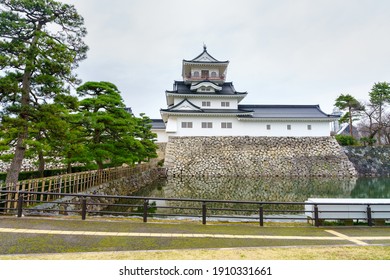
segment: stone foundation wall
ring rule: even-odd
[[[166,147],[165,160],[165,166],[168,170],[168,176],[247,176],[251,177],[264,176],[323,176],[327,177],[336,176],[350,177],[357,176],[356,170],[335,139],[330,137],[247,137],[170,137]]]
[[[158,147],[157,152],[156,150],[157,154],[157,159],[159,160],[163,160],[165,158],[165,154],[166,148],[167,143],[156,143]]]
[[[356,169],[360,176],[375,177],[390,177],[390,147],[343,147],[344,152],[345,152],[349,159],[354,165]]]

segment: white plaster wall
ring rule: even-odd
[[[181,116],[176,118],[176,122],[167,122],[170,124],[169,129],[168,136],[274,136],[279,137],[284,136],[299,137],[310,136],[315,137],[330,136],[330,128],[328,122],[311,122],[307,121],[297,122],[271,122],[267,121],[261,122],[239,121],[236,116],[228,117],[201,117]],[[193,128],[181,128],[181,122],[193,122]],[[221,122],[232,122],[232,129],[221,128]],[[213,128],[202,128],[202,122],[213,122]],[[271,130],[267,130],[267,124],[271,125]],[[291,130],[287,130],[287,125],[291,125]],[[311,130],[307,130],[307,125],[311,125]]]
[[[169,133],[173,133],[177,132],[177,127],[178,129],[177,122],[177,118],[175,117],[170,117],[168,120],[167,124],[166,122],[166,132]]]
[[[157,137],[156,142],[159,143],[164,143],[168,142],[168,135],[166,131],[165,130],[157,129],[151,129],[152,132],[157,134]]]

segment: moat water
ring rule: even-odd
[[[197,199],[230,200],[265,201],[292,202],[303,202],[309,198],[390,198],[390,178],[292,178],[257,178],[227,177],[184,177],[180,178],[176,177],[157,181],[138,192],[131,195],[141,196],[175,198],[192,198]]]
[[[175,177],[156,181],[137,192],[129,195],[136,196],[171,198],[185,198],[215,200],[231,200],[265,202],[304,202],[309,198],[390,198],[390,178],[306,178],[302,177],[298,178],[253,178],[231,177]],[[199,207],[198,203],[191,204],[178,202],[168,202],[156,200],[150,200],[150,203],[158,207],[157,213],[164,214],[181,214],[182,210],[169,210],[162,208],[166,206],[187,207]],[[142,210],[115,208],[114,211],[142,211]],[[304,206],[295,206],[296,210],[302,210]],[[252,215],[252,213],[244,213],[240,212],[239,215]],[[236,205],[233,207],[238,209],[242,207]],[[192,214],[199,213],[199,211],[194,210]],[[249,206],[242,206],[245,210]],[[221,206],[215,203],[216,208]],[[281,210],[283,206],[277,208]]]

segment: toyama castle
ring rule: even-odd
[[[152,131],[158,135],[157,142],[167,142],[170,136],[242,136],[305,137],[310,136],[315,137],[330,136],[330,124],[338,119],[340,115],[330,115],[323,112],[318,105],[288,105],[240,104],[248,93],[236,91],[232,82],[226,82],[229,61],[219,61],[209,54],[205,45],[203,52],[192,60],[183,60],[182,67],[182,81],[175,81],[172,90],[166,90],[167,109],[160,109],[162,119],[154,119]]]

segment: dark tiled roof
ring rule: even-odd
[[[200,94],[208,94],[217,95],[215,94],[222,95],[240,95],[247,94],[247,92],[236,92],[232,82],[228,82],[221,85],[222,86],[222,90],[214,93],[212,92],[204,92],[198,93],[200,92],[192,91],[190,90],[191,84],[187,84],[183,81],[175,81],[174,85],[174,89],[171,91],[166,91],[167,93],[178,94],[195,94],[193,95]]]
[[[204,49],[202,53],[193,59],[191,60],[183,60],[184,62],[201,63],[229,63],[229,61],[220,61],[216,59],[207,52],[207,49],[204,45]],[[212,61],[208,61],[200,60],[201,57],[205,55],[207,55],[211,60]]]
[[[162,109],[159,111],[164,112],[176,113],[191,114],[200,114],[198,113],[205,114],[227,114],[240,115],[251,114],[252,112],[247,110],[233,109],[211,109],[191,110],[184,110],[166,109]]]
[[[325,118],[334,118],[338,116],[333,115],[329,115],[325,113],[320,109],[319,105],[238,105],[238,108],[242,110],[251,110],[254,112],[251,118],[308,118],[312,119]]]
[[[161,119],[151,119],[152,123],[151,122],[152,126],[152,129],[165,129],[166,127],[164,121]]]

